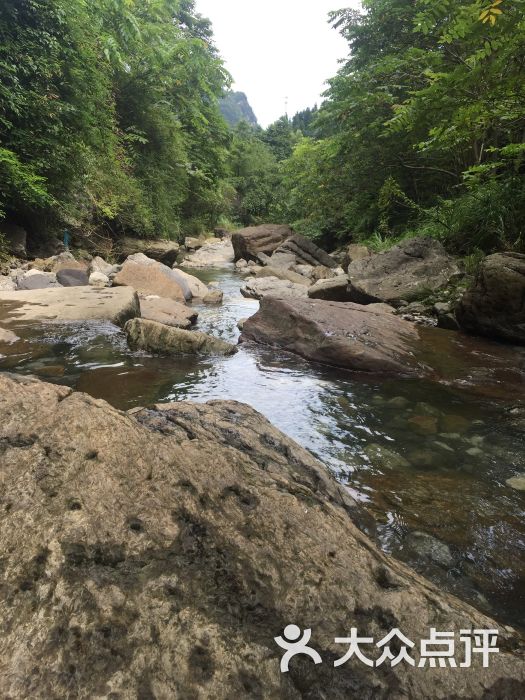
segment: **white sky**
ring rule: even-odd
[[[288,96],[288,113],[290,117],[298,111],[321,101],[320,95],[326,88],[325,81],[335,75],[338,69],[338,60],[348,56],[348,44],[327,22],[328,12],[343,7],[359,7],[357,0],[196,0],[197,11],[212,20],[216,44],[235,82],[234,89],[245,92],[261,126],[266,127],[285,113],[285,100]]]

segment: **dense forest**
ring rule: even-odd
[[[199,233],[219,224],[243,225],[269,220],[290,223],[300,232],[334,245],[349,240],[369,240],[379,247],[416,232],[438,237],[462,255],[524,245],[525,189],[523,174],[525,150],[525,27],[522,0],[365,0],[362,12],[343,10],[331,14],[332,25],[348,39],[349,56],[329,85],[323,105],[290,117],[284,116],[265,130],[244,120],[229,129],[219,105],[232,82],[214,45],[211,24],[197,13],[192,0],[4,0],[0,8],[0,215],[25,227],[34,236],[58,232],[63,226],[113,237],[125,232],[139,236],[180,238],[186,233]]]

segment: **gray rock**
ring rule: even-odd
[[[414,531],[407,536],[404,541],[404,548],[408,549],[413,551],[419,559],[424,559],[447,569],[451,568],[454,564],[454,559],[448,546],[428,533],[418,531]]]
[[[306,264],[314,266],[323,266],[329,268],[338,268],[338,263],[331,256],[320,248],[311,240],[298,234],[293,234],[286,239],[275,251],[274,255],[291,254],[295,257],[295,264]]]
[[[402,300],[413,301],[439,290],[460,277],[460,272],[456,263],[446,252],[441,244],[434,239],[424,237],[409,239],[383,253],[351,263],[348,269],[350,295],[353,301],[364,304],[382,301],[398,306]]]
[[[129,237],[125,237],[119,241],[119,261],[124,262],[128,257],[138,253],[142,253],[149,258],[157,261],[169,266],[176,262],[180,246],[174,241],[161,240],[139,239]]]
[[[319,299],[331,301],[337,301],[341,302],[350,301],[348,290],[348,279],[346,275],[341,276],[330,279],[324,279],[317,282],[308,289],[308,296],[313,299]]]
[[[80,269],[72,269],[62,268],[56,273],[58,283],[65,287],[81,287],[89,285],[89,278],[85,271]]]
[[[456,310],[456,317],[461,327],[468,331],[485,336],[502,339],[521,344],[525,344],[525,268],[525,255],[508,252],[489,256],[482,262],[478,277],[473,287],[464,294]]]
[[[5,275],[0,275],[0,291],[14,291],[17,287],[15,280],[11,276]]]
[[[89,279],[89,285],[100,288],[109,287],[111,286],[111,282],[109,277],[104,273],[99,271],[95,271],[90,274]]]
[[[292,230],[288,226],[269,224],[258,226],[250,227],[237,231],[232,234],[232,241],[235,261],[242,259],[249,261],[258,261],[258,255],[262,253],[270,255],[288,238],[292,235]]]
[[[35,290],[61,287],[57,279],[57,274],[50,272],[41,272],[35,269],[36,270],[30,270],[17,278],[17,290]]]
[[[193,308],[180,303],[171,299],[162,298],[155,296],[148,296],[140,299],[141,317],[147,320],[155,321],[170,326],[187,329],[196,323],[198,316],[198,312]]]

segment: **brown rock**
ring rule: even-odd
[[[418,331],[411,324],[383,311],[369,310],[364,306],[351,303],[344,304],[311,299],[263,297],[260,310],[245,323],[241,340],[249,340],[280,347],[312,360],[357,371],[372,372],[391,372],[403,374],[421,374],[423,369],[414,358],[413,346],[418,340]]]
[[[347,512],[353,503],[316,460],[249,407],[233,402],[178,403],[126,415],[99,401],[64,387],[0,375],[0,443],[2,447],[2,493],[1,526],[2,563],[0,696],[11,700],[65,698],[276,698],[349,698],[400,698],[432,700],[439,698],[523,698],[525,673],[519,635],[435,587],[401,563],[384,555],[354,526]],[[352,625],[377,642],[396,627],[417,644],[412,654],[419,661],[417,648],[432,627],[459,635],[461,629],[499,629],[499,653],[490,655],[490,666],[484,669],[477,653],[470,669],[412,668],[405,663],[369,668],[355,658],[336,669],[333,663],[347,651],[333,639],[348,634]],[[273,640],[289,623],[312,631],[311,646],[321,654],[323,663],[316,666],[309,659],[293,658],[288,673],[280,673],[281,651]],[[373,646],[362,650],[374,657]]]
[[[232,242],[234,250],[235,261],[242,259],[257,261],[259,253],[264,253],[270,255],[288,238],[292,235],[292,231],[289,226],[279,225],[267,224],[254,227],[250,227],[237,231],[232,234]]]
[[[347,248],[344,254],[342,262],[342,266],[345,271],[347,271],[349,266],[352,262],[361,260],[366,259],[372,256],[372,251],[367,247],[363,245],[359,244],[350,244]]]
[[[130,256],[137,253],[141,253],[152,259],[169,266],[176,262],[180,246],[175,241],[161,240],[137,239],[129,237],[125,237],[119,241],[119,261],[124,261]]]
[[[142,295],[154,295],[182,302],[189,301],[193,297],[185,276],[177,270],[173,270],[164,265],[141,254],[136,254],[128,258],[113,280],[114,286],[130,286]]]
[[[525,255],[516,253],[503,253],[489,256],[482,263],[475,285],[465,293],[456,310],[456,316],[462,328],[471,332],[491,337],[498,338],[525,345]]]
[[[313,299],[317,299],[342,302],[349,301],[348,283],[348,279],[346,275],[342,275],[331,279],[324,279],[319,281],[309,288],[308,292],[308,296]]]
[[[256,278],[273,277],[282,280],[286,280],[293,283],[308,286],[311,284],[310,280],[299,274],[290,270],[283,268],[275,268],[271,266],[259,268],[256,273]]]
[[[282,243],[275,252],[274,255],[287,254],[292,254],[295,256],[296,264],[308,264],[314,266],[323,266],[330,269],[338,267],[337,261],[319,247],[311,240],[298,234],[293,234]]]
[[[142,318],[167,325],[185,329],[189,328],[196,323],[198,316],[198,312],[194,309],[173,300],[153,296],[141,298],[140,302],[141,314]]]

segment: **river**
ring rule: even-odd
[[[525,494],[506,485],[506,480],[524,471],[525,433],[516,430],[508,412],[508,403],[481,397],[456,388],[419,380],[390,380],[364,379],[342,371],[315,365],[284,352],[249,344],[241,344],[239,353],[230,358],[154,357],[128,349],[123,331],[107,323],[87,323],[24,329],[22,342],[13,345],[6,356],[0,357],[0,369],[35,375],[50,381],[63,383],[106,400],[121,410],[162,401],[230,399],[248,403],[320,459],[349,490],[370,517],[367,531],[386,550],[447,589],[502,621],[525,627]],[[238,321],[255,313],[259,304],[240,295],[241,277],[230,269],[189,272],[222,288],[225,298],[222,306],[199,306],[199,329],[234,342],[239,338]],[[415,415],[429,418],[414,423]]]

